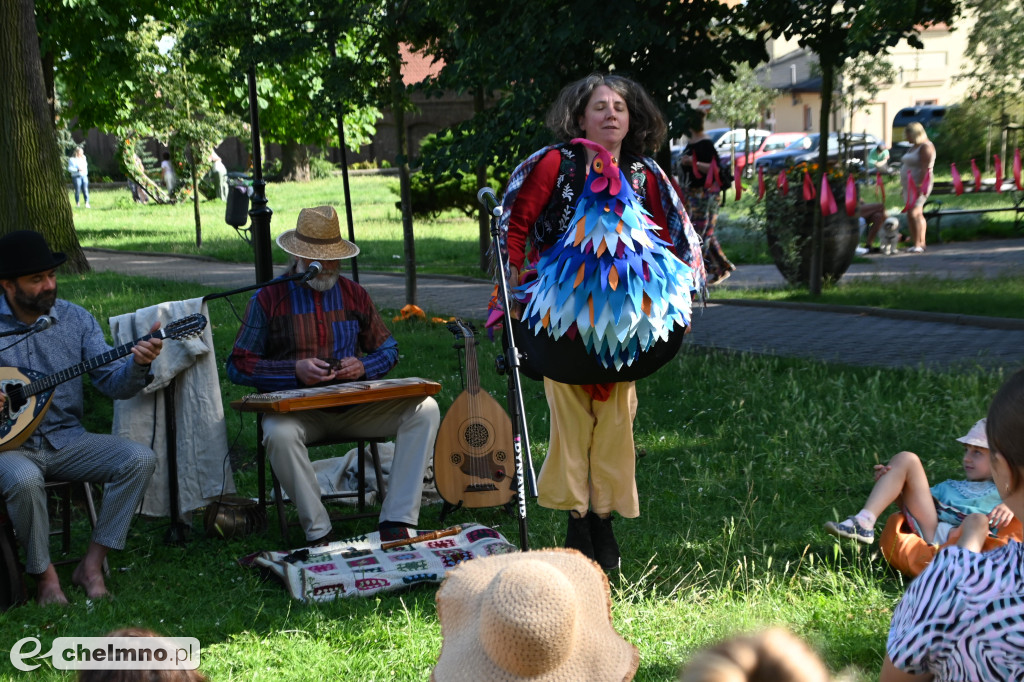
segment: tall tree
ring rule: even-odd
[[[32,0],[10,0],[0,3],[0,73],[5,74],[0,85],[0,168],[4,168],[4,181],[0,183],[0,232],[7,233],[19,229],[32,229],[44,235],[52,249],[65,252],[69,257],[65,269],[74,272],[88,271],[89,266],[75,234],[71,209],[65,184],[63,160],[57,146],[51,111],[45,96],[46,90],[40,58],[39,41]]]
[[[452,127],[451,144],[440,146],[431,158],[424,158],[424,170],[439,176],[453,172],[471,173],[481,166],[495,165],[506,174],[529,153],[552,139],[543,122],[545,112],[563,86],[594,71],[613,71],[639,80],[660,105],[674,136],[687,129],[688,101],[699,93],[709,91],[716,75],[731,75],[736,63],[759,63],[767,57],[764,42],[742,25],[740,9],[715,0],[666,3],[662,0],[632,0],[615,6],[613,15],[584,0],[536,0],[530,3],[476,3],[471,0],[431,0],[432,15],[442,28],[426,46],[446,63],[432,85],[439,90],[480,93],[491,103],[467,122]],[[668,147],[660,158],[667,168]]]
[[[835,2],[819,2],[815,0],[749,0],[745,6],[745,17],[767,37],[797,36],[799,45],[812,51],[818,56],[822,77],[819,128],[823,143],[819,146],[818,173],[826,173],[827,163],[829,124],[838,76],[847,60],[862,54],[886,53],[902,40],[919,49],[924,46],[919,37],[922,28],[939,23],[951,23],[960,11],[960,0],[932,0],[928,2],[893,2],[889,0],[839,0]],[[822,236],[823,215],[817,213],[812,238],[812,259],[810,273],[810,293],[820,295],[822,284],[823,241]]]

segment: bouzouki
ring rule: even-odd
[[[502,506],[510,502],[516,492],[512,484],[514,477],[513,437],[511,420],[499,403],[480,386],[473,331],[460,319],[455,322],[465,341],[466,363],[466,388],[456,399],[445,416],[438,430],[434,455],[434,471],[437,490],[441,497],[451,505],[473,508]]]
[[[41,422],[48,409],[56,386],[124,356],[129,354],[134,344],[154,338],[179,340],[197,335],[202,332],[208,322],[204,315],[196,313],[170,323],[166,327],[78,364],[47,376],[31,369],[12,367],[0,367],[0,390],[8,396],[0,413],[0,452],[17,448],[31,435]]]

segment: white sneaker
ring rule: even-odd
[[[869,253],[869,249],[865,247],[859,246],[857,246],[855,250],[856,255],[865,255]]]

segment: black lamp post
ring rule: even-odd
[[[253,191],[250,213],[252,242],[257,283],[264,283],[273,279],[273,265],[271,251],[270,226],[273,211],[267,207],[267,199],[265,193],[266,182],[263,180],[258,105],[256,85],[256,71],[255,64],[251,64],[248,73],[248,82],[253,158]]]

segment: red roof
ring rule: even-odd
[[[435,62],[433,57],[422,53],[413,52],[408,44],[400,44],[399,48],[401,57],[404,63],[402,67],[403,81],[406,86],[416,85],[429,77],[437,75],[444,66],[444,61],[439,59]]]

